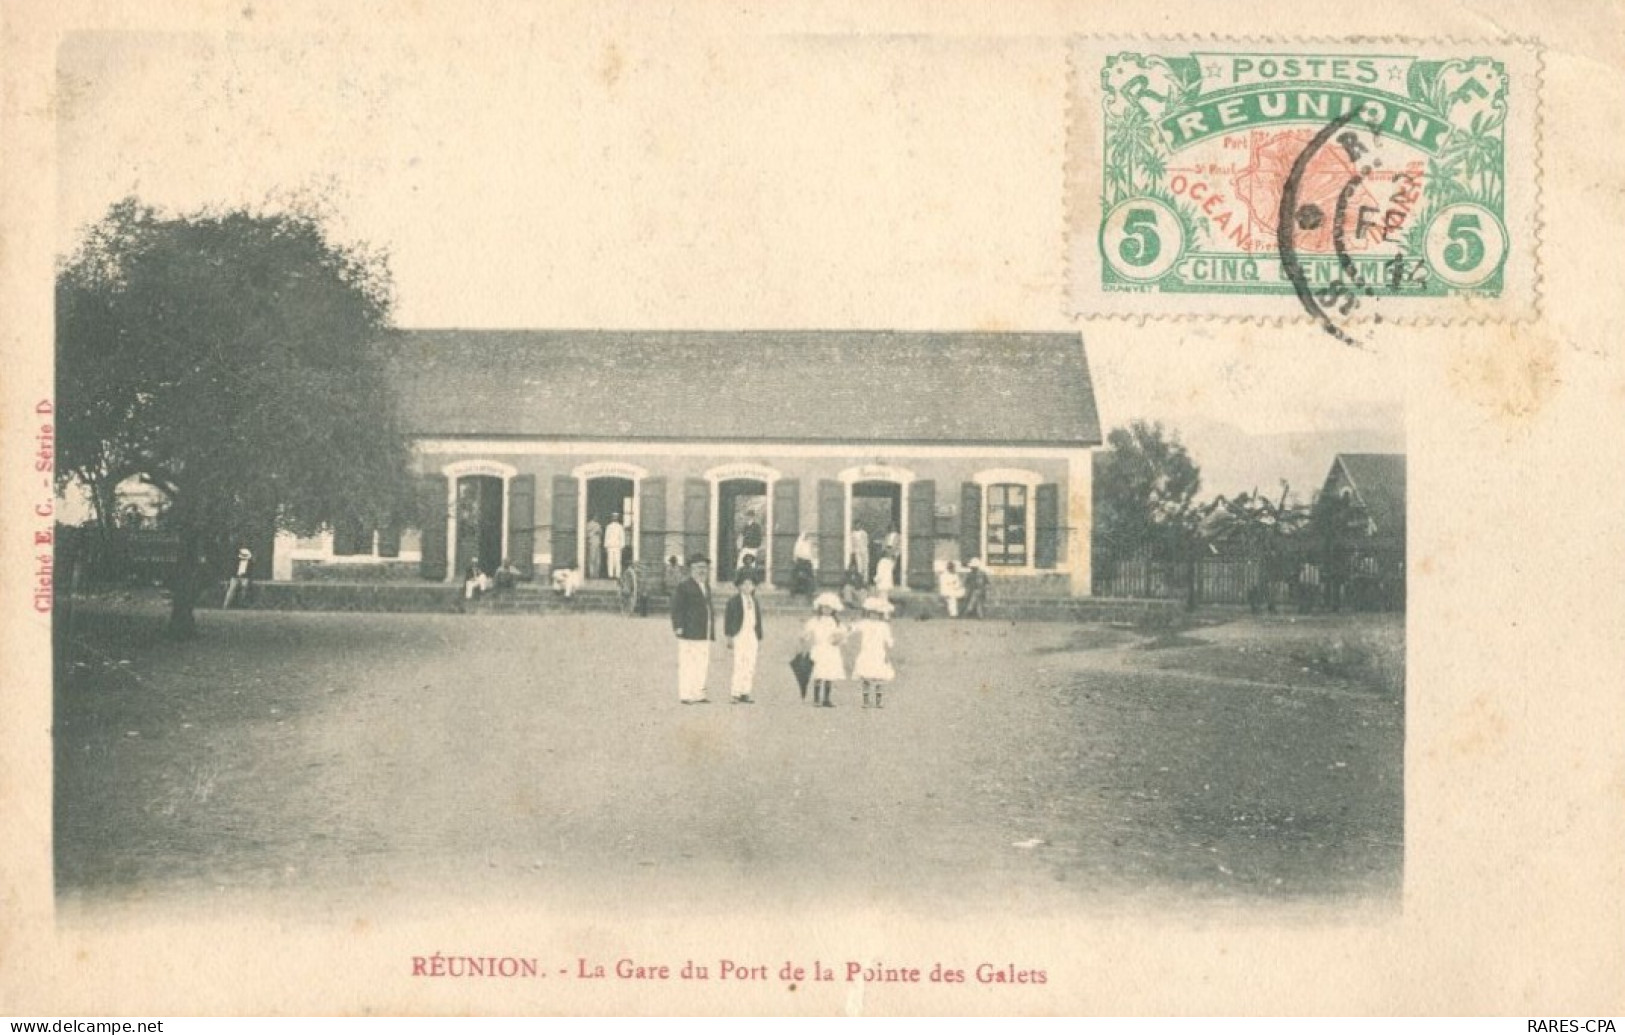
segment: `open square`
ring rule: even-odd
[[[272,893],[294,901],[429,889],[438,896],[522,895],[530,904],[681,899],[791,909],[838,903],[884,903],[905,908],[1050,910],[1148,896],[1232,901],[1398,898],[1402,854],[1403,622],[1395,616],[1233,617],[1170,635],[1102,625],[899,619],[899,678],[884,710],[863,710],[854,684],[837,685],[834,710],[801,702],[789,666],[800,616],[769,614],[754,706],[725,703],[726,649],[715,645],[709,707],[679,706],[669,623],[608,615],[496,616],[212,612],[201,639],[178,646],[153,636],[163,617],[154,605],[142,612],[83,609],[77,617],[71,668],[58,682],[56,867],[61,900],[88,904],[226,890]]]

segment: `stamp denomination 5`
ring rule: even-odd
[[[1370,319],[1523,318],[1534,315],[1537,67],[1531,48],[1508,44],[1444,48],[1420,44],[1206,47],[1078,41],[1072,48],[1073,100],[1069,168],[1069,279],[1075,315],[1310,317],[1344,341],[1358,339],[1351,326]]]

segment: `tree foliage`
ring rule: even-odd
[[[1218,496],[1206,507],[1203,536],[1210,541],[1235,546],[1252,553],[1267,556],[1283,539],[1293,539],[1302,533],[1310,518],[1309,508],[1291,502],[1289,488],[1283,480],[1279,499],[1275,500],[1255,490],[1230,497]]]
[[[1309,508],[1291,501],[1290,486],[1282,480],[1279,499],[1272,499],[1256,489],[1230,497],[1220,496],[1207,505],[1202,535],[1214,552],[1235,551],[1260,563],[1248,590],[1248,602],[1257,611],[1266,605],[1273,614],[1277,601],[1272,595],[1274,585],[1290,582],[1303,555],[1302,547],[1311,516]]]
[[[1126,427],[1114,429],[1107,437],[1107,449],[1098,456],[1094,482],[1095,533],[1105,547],[1119,553],[1150,551],[1163,554],[1182,551],[1199,528],[1202,516],[1194,501],[1201,484],[1199,467],[1177,435],[1158,422],[1135,420]]]
[[[166,518],[181,540],[181,559],[171,582],[174,632],[191,632],[193,603],[209,577],[199,564],[221,564],[238,543],[263,537],[272,527],[305,534],[341,520],[379,527],[407,512],[406,451],[384,371],[392,307],[390,278],[382,255],[331,243],[319,218],[307,213],[209,212],[170,218],[129,198],[113,207],[60,265],[57,278],[58,477],[84,481],[105,518],[116,486],[132,476],[158,487],[168,500]]]

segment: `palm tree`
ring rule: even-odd
[[[1248,588],[1249,603],[1256,609],[1268,598],[1268,584],[1279,580],[1283,559],[1291,542],[1309,523],[1309,514],[1306,509],[1289,503],[1289,485],[1283,480],[1279,501],[1264,496],[1256,489],[1229,499],[1221,497],[1214,501],[1204,533],[1210,543],[1223,541],[1240,544],[1245,555],[1258,558],[1261,570],[1261,582]],[[1274,612],[1274,601],[1269,599],[1269,609]]]
[[[1499,208],[1503,198],[1504,143],[1500,131],[1505,121],[1505,111],[1502,107],[1492,113],[1475,115],[1468,129],[1457,128],[1453,133],[1442,155],[1457,170],[1467,196],[1488,207]]]
[[[1467,198],[1491,207],[1498,207],[1503,199],[1504,140],[1503,135],[1507,107],[1502,96],[1504,85],[1496,88],[1492,95],[1477,78],[1469,78],[1453,91],[1448,90],[1446,80],[1434,69],[1426,91],[1430,105],[1454,128],[1437,161],[1429,161],[1428,177],[1436,195],[1444,205],[1457,198]],[[1466,128],[1451,122],[1450,111],[1455,104],[1475,98],[1488,99],[1490,108],[1475,114]],[[1447,193],[1438,189],[1446,184],[1451,185]],[[1504,79],[1505,72],[1495,67]],[[1453,195],[1446,200],[1444,193]]]
[[[1111,205],[1128,197],[1141,193],[1140,180],[1143,171],[1147,187],[1161,179],[1165,171],[1165,166],[1156,144],[1155,130],[1147,114],[1137,105],[1129,105],[1122,114],[1113,114],[1108,107],[1106,114],[1107,142],[1103,179],[1107,192],[1106,205]]]

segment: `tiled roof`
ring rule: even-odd
[[[452,330],[399,331],[392,376],[399,388],[405,428],[412,435],[709,442],[968,444],[1087,446],[1101,443],[1098,415],[1082,342],[1076,334],[952,333],[849,331],[736,331],[716,332]]]
[[[1335,460],[1341,465],[1359,500],[1364,506],[1377,531],[1381,533],[1399,532],[1405,528],[1406,501],[1406,458],[1404,454],[1341,453]]]

